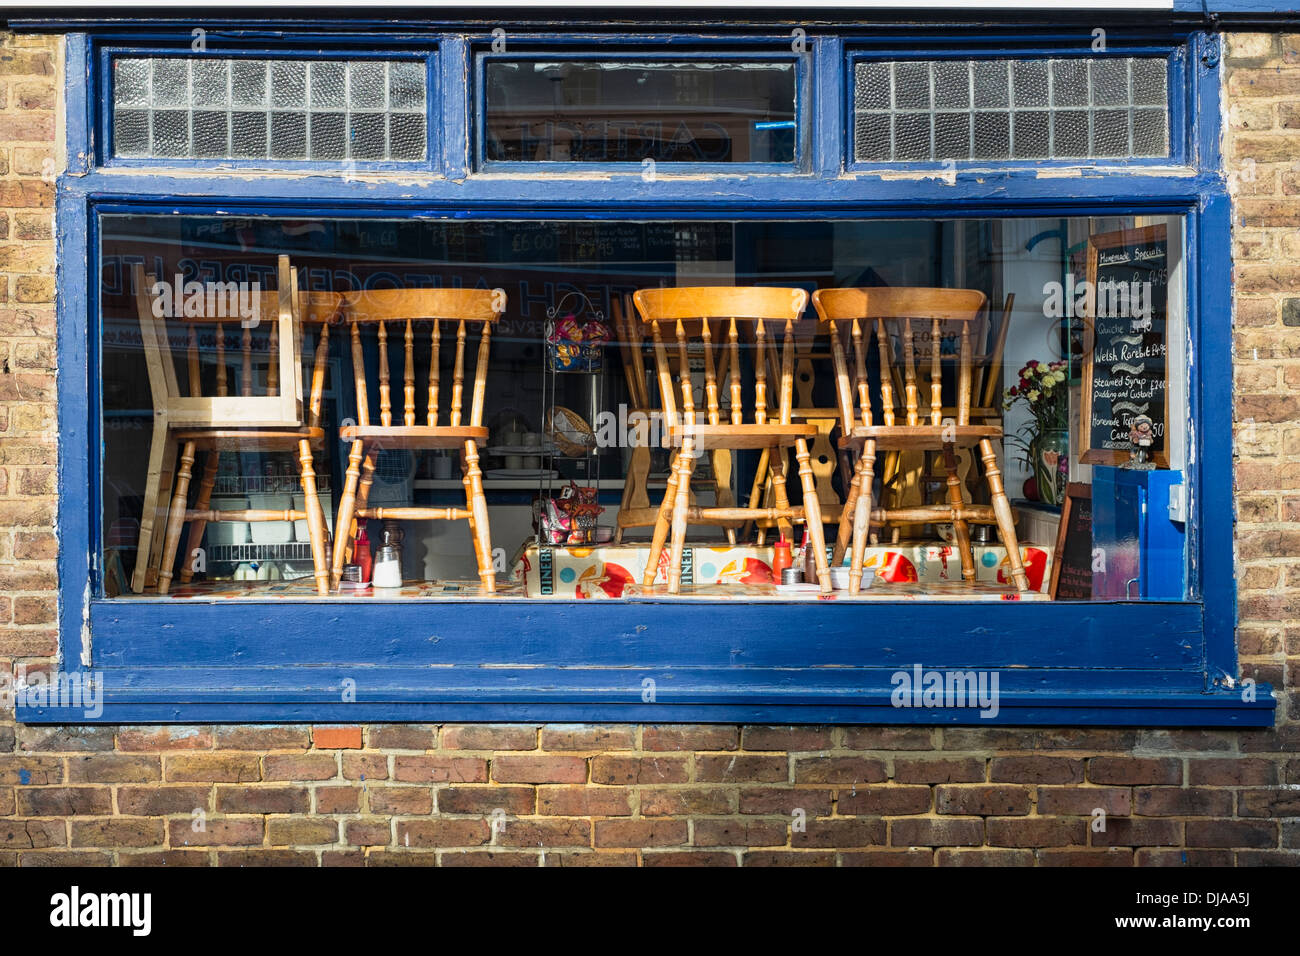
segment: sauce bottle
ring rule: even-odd
[[[781,583],[783,570],[792,566],[791,543],[782,535],[774,546],[774,555],[772,565],[772,571],[774,579],[777,583]]]
[[[361,572],[361,583],[370,583],[372,570],[372,557],[366,529],[366,523],[362,520],[355,544],[353,562],[360,566]]]
[[[805,526],[802,542],[802,562],[805,582],[816,582],[818,579],[815,553],[812,549],[812,545],[808,529]]]

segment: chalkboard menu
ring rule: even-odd
[[[1168,330],[1167,313],[1168,263],[1166,226],[1160,225],[1095,235],[1089,238],[1082,388],[1082,419],[1080,461],[1092,464],[1117,465],[1128,461],[1134,446],[1130,439],[1130,427],[1141,415],[1150,420],[1152,443],[1148,448],[1149,457],[1158,467],[1168,467]]]
[[[1092,594],[1092,515],[1091,486],[1079,483],[1068,483],[1054,553],[1049,593],[1052,599],[1089,599]]]

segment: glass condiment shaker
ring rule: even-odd
[[[386,543],[380,549],[376,557],[372,573],[372,585],[376,588],[399,588],[402,584],[402,575],[399,549]]]

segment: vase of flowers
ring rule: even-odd
[[[1066,361],[1041,362],[1032,360],[1019,370],[1019,382],[1006,390],[1003,406],[1006,411],[1018,404],[1024,404],[1033,419],[1006,440],[1022,449],[1024,462],[1033,473],[1039,499],[1048,504],[1059,505],[1063,500],[1069,472],[1068,391]]]

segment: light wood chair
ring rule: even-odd
[[[838,408],[815,408],[813,396],[816,380],[817,361],[831,358],[829,352],[814,351],[811,329],[803,329],[807,337],[795,340],[795,407],[792,411],[794,421],[816,425],[819,433],[810,448],[812,466],[824,523],[838,523],[842,513],[842,502],[834,490],[832,478],[838,462],[831,436],[838,424]],[[752,483],[749,501],[754,504],[761,500],[764,506],[771,506],[775,501],[772,479],[768,465],[769,453],[765,450],[761,456]],[[757,527],[757,542],[761,546],[765,543],[767,530],[780,523],[761,520],[754,523]],[[742,536],[749,538],[750,528],[748,523],[742,531]]]
[[[481,586],[489,593],[495,593],[495,576],[486,501],[479,464],[478,444],[487,440],[490,430],[482,424],[492,327],[506,307],[505,294],[497,290],[416,288],[372,290],[342,294],[342,313],[350,331],[358,424],[340,428],[341,439],[351,442],[345,486],[340,499],[331,572],[332,583],[337,586],[344,565],[350,558],[358,519],[427,520],[469,520]],[[458,449],[462,450],[466,508],[398,507],[367,508],[377,455],[381,449]],[[413,322],[432,320],[425,424],[417,425]],[[402,425],[394,425],[389,366],[388,323],[403,322],[404,356]],[[442,323],[453,322],[456,332],[448,425],[439,425]],[[379,424],[371,424],[361,327],[374,325],[378,353]],[[472,322],[482,323],[467,423],[463,411],[467,325]]]
[[[155,582],[160,595],[169,592],[182,530],[189,525],[181,582],[190,582],[194,569],[193,555],[209,522],[307,521],[317,590],[328,594],[328,529],[316,486],[312,449],[321,446],[324,435],[320,422],[330,323],[336,320],[339,302],[335,294],[298,292],[296,272],[285,255],[278,258],[278,289],[261,292],[256,301],[259,326],[264,322],[268,341],[264,393],[256,394],[255,371],[260,362],[253,349],[253,324],[241,321],[220,297],[196,297],[186,314],[170,320],[187,328],[187,395],[180,391],[161,295],[154,295],[155,278],[135,266],[138,311],[155,412],[143,514],[132,587],[138,594]],[[297,452],[306,511],[233,510],[221,511],[209,509],[222,452],[291,452]],[[302,330],[306,323],[319,324],[320,330],[305,419],[301,362]],[[211,326],[215,348],[215,395],[203,396],[199,328]],[[240,324],[239,395],[230,395],[225,333],[228,324]],[[196,452],[205,452],[204,468],[194,509],[186,507]],[[181,462],[172,488],[172,474],[178,450]]]
[[[971,425],[972,361],[970,325],[985,307],[985,295],[979,291],[923,288],[851,288],[818,290],[812,297],[818,313],[829,329],[840,410],[841,444],[859,455],[840,525],[832,561],[841,560],[851,531],[850,592],[856,594],[860,587],[867,538],[872,522],[949,522],[953,523],[965,581],[974,582],[975,572],[968,525],[974,523],[996,524],[1007,550],[1011,572],[1019,591],[1028,590],[1028,580],[1021,562],[1012,511],[1004,491],[994,443],[1003,437],[1000,424]],[[889,509],[871,507],[875,460],[878,451],[941,451],[947,476],[948,503]],[[917,370],[918,338],[938,343],[945,327],[955,326],[960,340],[956,389],[956,418],[943,416],[940,349],[930,348],[928,422],[921,419]],[[957,448],[979,447],[992,506],[974,505],[964,502],[955,456]],[[866,358],[874,325],[880,359],[880,395],[884,424],[873,424]],[[896,423],[893,373],[896,346],[901,357],[905,423]],[[848,342],[852,344],[854,375],[850,384]],[[919,337],[913,326],[915,322],[923,323]],[[890,328],[897,329],[898,344]]]
[[[658,519],[659,506],[652,506],[649,499],[649,477],[651,465],[650,441],[663,425],[660,411],[653,402],[647,384],[643,335],[635,318],[634,307],[629,296],[625,306],[619,296],[614,298],[611,309],[619,342],[621,358],[632,404],[631,412],[644,416],[646,441],[633,447],[624,481],[624,488],[616,519],[615,544],[621,544],[627,528],[653,528]],[[720,508],[735,504],[730,485],[731,455],[727,449],[712,449],[710,453],[711,477],[704,483],[714,488],[714,501]],[[735,545],[738,521],[722,524],[729,543]],[[693,486],[690,503],[696,503]],[[696,477],[692,485],[697,487],[702,484]],[[723,376],[726,368],[720,368],[719,377]],[[658,419],[652,426],[651,417]]]
[[[633,295],[636,308],[651,330],[668,446],[676,449],[655,527],[643,584],[648,587],[654,584],[661,552],[671,527],[671,548],[667,582],[670,593],[679,593],[681,560],[688,521],[707,523],[765,518],[790,522],[806,519],[815,553],[821,591],[831,591],[821,518],[808,444],[817,437],[816,425],[792,423],[794,332],[807,304],[807,293],[801,289],[758,287],[699,287],[640,290]],[[776,501],[776,507],[691,507],[688,496],[697,453],[713,449],[768,449]],[[742,327],[755,352],[753,422],[744,422],[740,345]],[[702,344],[706,425],[698,423],[688,352],[692,339]],[[803,507],[792,508],[787,498],[783,449],[795,446],[803,495]],[[777,368],[775,335],[782,334],[776,421],[768,418],[768,369]],[[722,423],[719,399],[719,374],[713,355],[720,349],[727,372],[730,422]],[[663,325],[674,332],[679,369],[676,383],[673,379]]]

